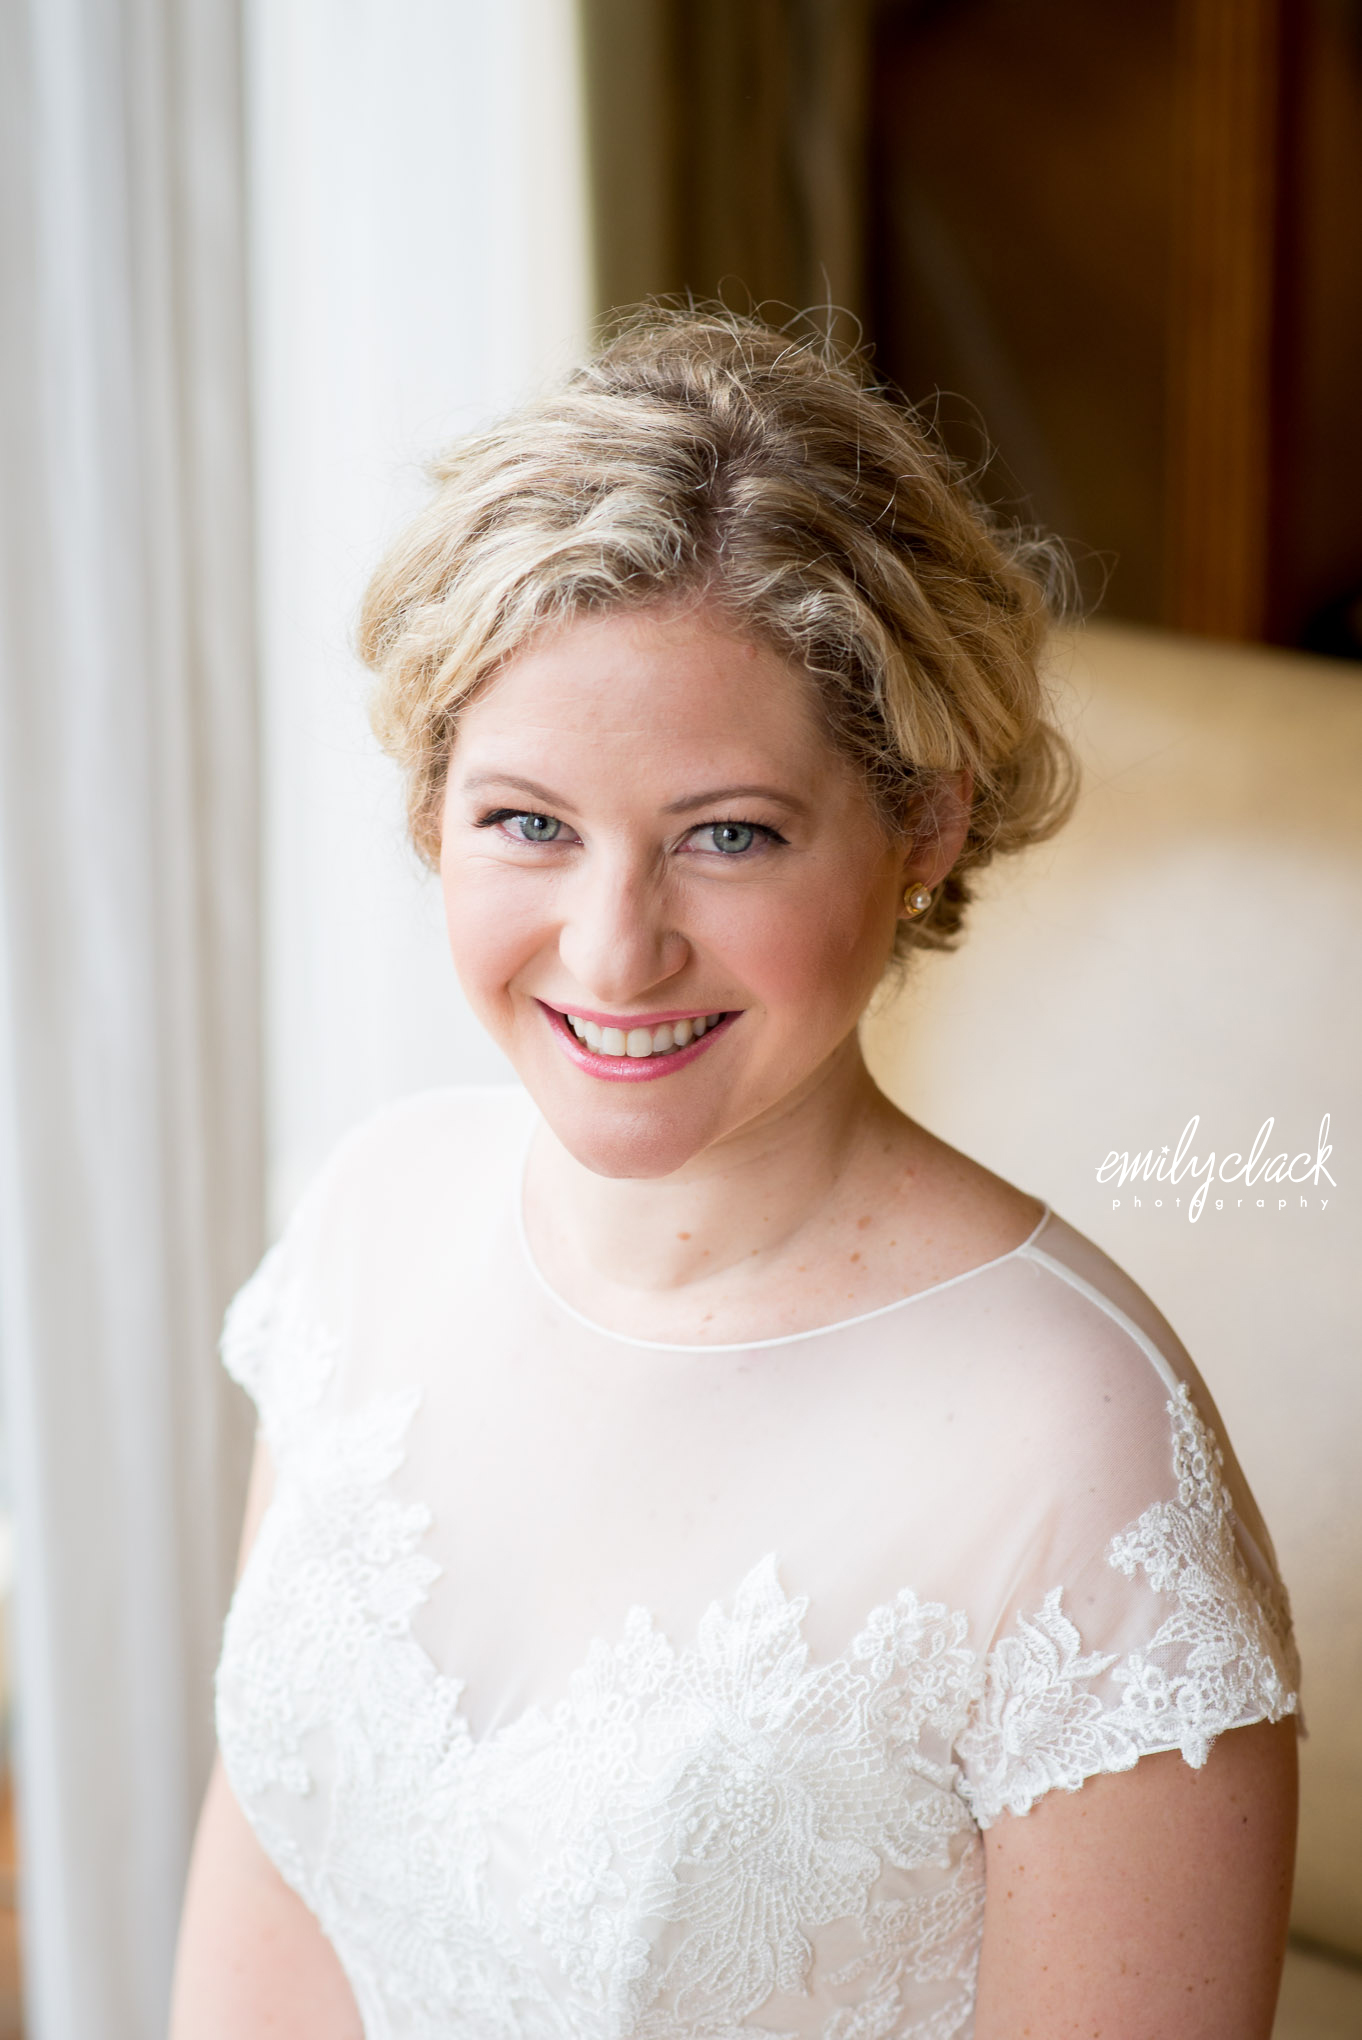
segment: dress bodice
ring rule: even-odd
[[[983,1829],[1052,1791],[1172,1748],[1199,1766],[1219,1731],[1295,1710],[1296,1663],[1269,1543],[1187,1356],[1148,1300],[1096,1249],[1050,1213],[1024,1245],[969,1274],[837,1326],[739,1346],[646,1344],[590,1326],[539,1279],[519,1225],[519,1164],[533,1112],[520,1092],[491,1090],[430,1093],[383,1114],[344,1143],[228,1315],[223,1357],[256,1399],[277,1489],[232,1604],[218,1677],[218,1732],[230,1783],[267,1852],[316,1914],[346,1970],[370,2040],[725,2040],[775,2034],[806,2040],[940,2040],[969,2031],[983,1910]]]

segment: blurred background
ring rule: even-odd
[[[1362,6],[1342,0],[345,0],[8,0],[0,46],[0,491],[0,1401],[3,1415],[4,1793],[0,1806],[0,2040],[137,2040],[162,2030],[187,1848],[212,1749],[211,1682],[239,1522],[250,1418],[213,1358],[220,1311],[337,1135],[387,1098],[432,1083],[507,1079],[453,986],[434,889],[403,844],[398,789],[368,736],[350,639],[360,591],[386,536],[420,497],[422,460],[571,361],[616,306],[685,291],[865,340],[879,372],[928,413],[990,501],[1069,540],[1092,620],[1056,646],[1053,682],[1088,771],[1081,810],[1064,836],[987,879],[961,953],[927,961],[867,1021],[867,1048],[884,1085],[931,1126],[1050,1201],[1145,1284],[1199,1359],[1276,1537],[1307,1663],[1301,1870],[1280,2040],[1362,2035],[1362,1384],[1356,1160],[1362,892]],[[1187,1209],[1097,1181],[1105,1157],[1171,1149],[1192,1120],[1194,1150],[1331,1151],[1322,1180]]]

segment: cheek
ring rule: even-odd
[[[805,887],[799,897],[768,901],[763,908],[745,900],[728,915],[719,941],[738,978],[774,1015],[784,1011],[794,1024],[806,1024],[812,1012],[825,1012],[841,1025],[848,1011],[858,1011],[880,978],[892,946],[897,898],[892,886],[861,873],[839,884]]]
[[[488,868],[470,868],[449,860],[440,867],[445,921],[453,963],[463,988],[475,1005],[493,1003],[519,968],[539,949],[545,936],[531,889],[496,883],[504,875]]]

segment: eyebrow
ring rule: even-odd
[[[758,783],[744,783],[708,790],[694,796],[687,796],[667,805],[661,812],[669,814],[683,813],[740,798],[761,798],[793,811],[808,813],[807,804],[786,791]]]
[[[787,791],[758,783],[744,783],[704,791],[694,795],[688,795],[666,805],[661,811],[666,814],[683,814],[739,798],[762,798],[796,813],[807,814],[809,805]],[[471,792],[490,785],[517,790],[542,803],[547,810],[572,812],[572,804],[538,782],[513,774],[484,770],[470,775],[463,783],[465,790]]]
[[[532,780],[494,770],[484,770],[470,775],[463,783],[464,790],[471,792],[489,785],[516,789],[543,803],[549,809],[565,808],[571,806],[550,790]]]

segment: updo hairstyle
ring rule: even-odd
[[[433,465],[434,496],[378,567],[362,605],[358,650],[378,678],[370,712],[378,739],[406,773],[411,836],[423,858],[437,864],[445,777],[461,711],[478,690],[541,633],[572,618],[691,598],[715,605],[737,633],[764,642],[808,675],[830,738],[857,768],[886,829],[896,837],[931,829],[941,780],[966,769],[974,781],[969,829],[960,857],[923,920],[901,924],[899,946],[948,947],[960,929],[972,871],[1054,832],[1072,808],[1076,775],[1069,746],[1050,720],[1038,666],[1064,564],[1055,545],[1002,524],[977,502],[920,419],[872,385],[862,360],[722,310],[675,311],[650,304],[551,392],[457,443]]]

